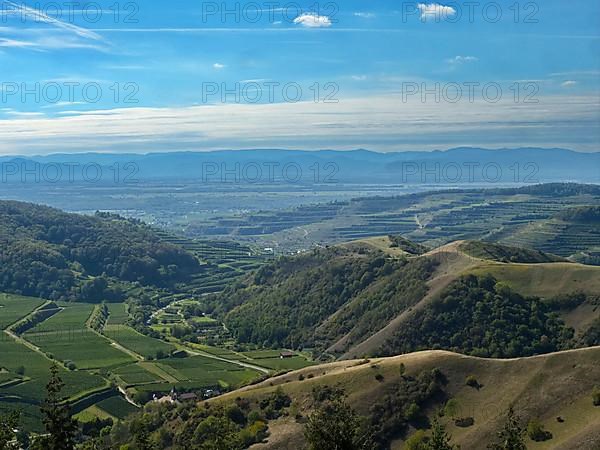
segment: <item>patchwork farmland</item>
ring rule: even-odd
[[[167,341],[143,335],[128,325],[129,316],[125,304],[107,304],[108,319],[100,331],[90,328],[89,322],[98,305],[79,303],[53,302],[40,299],[0,293],[0,414],[17,408],[21,410],[24,426],[34,431],[42,431],[40,405],[46,394],[45,386],[48,382],[51,365],[56,363],[65,384],[63,392],[72,403],[74,412],[79,421],[91,421],[97,418],[118,420],[139,409],[135,404],[136,400],[145,401],[154,394],[162,395],[172,390],[200,392],[207,389],[229,390],[251,382],[268,373],[308,365],[309,361],[300,357],[281,362],[276,358],[256,358],[226,349],[184,345],[172,337]],[[215,322],[205,317],[204,323]]]

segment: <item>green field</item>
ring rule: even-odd
[[[161,352],[165,355],[175,349],[174,345],[143,335],[127,325],[109,325],[104,328],[104,333],[108,338],[117,342],[124,347],[144,357],[145,359],[156,358],[157,352]]]
[[[136,412],[141,410],[128,402],[123,398],[119,396],[114,396],[99,402],[95,406],[110,415],[119,419],[125,419],[129,415]]]
[[[100,336],[91,330],[87,329],[82,329],[62,332],[40,333],[26,334],[27,340],[37,346],[43,351],[51,354],[57,359],[63,361],[72,360],[78,369],[91,369],[115,366],[135,361],[133,357],[116,348],[106,339]]]
[[[62,310],[25,333],[24,338],[40,348],[43,352],[52,354],[57,359],[61,361],[73,361],[78,369],[87,369],[109,367],[134,361],[133,357],[116,348],[106,339],[86,327],[86,323],[95,305],[68,303],[60,303]]]
[[[277,371],[288,370],[294,370],[302,368],[309,366],[313,364],[301,356],[297,356],[289,358],[272,358],[254,359],[252,363],[269,369]]]
[[[90,304],[74,303],[60,303],[59,301],[58,306],[64,309],[48,319],[42,322],[27,332],[29,334],[44,332],[68,331],[75,330],[79,330],[85,328],[85,324],[94,309],[94,305]]]
[[[109,315],[108,324],[113,325],[119,325],[126,324],[129,317],[126,310],[127,306],[123,303],[117,303],[115,304],[107,304],[108,309],[109,311]]]
[[[189,344],[194,348],[202,351],[209,354],[232,360],[247,360],[250,359],[243,354],[235,352],[226,348],[210,346],[201,344]]]
[[[238,386],[244,383],[248,382],[257,377],[258,373],[254,370],[246,369],[230,363],[216,360],[201,356],[196,356],[185,358],[171,358],[160,361],[157,365],[181,382],[192,382],[199,386],[212,386],[216,385],[229,386]]]
[[[141,366],[137,364],[129,364],[131,365],[122,366],[117,368],[113,370],[113,373],[119,376],[126,384],[131,385],[145,383],[159,382],[164,381],[156,375],[146,370]]]
[[[309,361],[301,355],[295,354],[295,356],[288,358],[281,358],[280,356],[281,350],[257,350],[253,351],[242,352],[244,355],[251,359],[250,363],[276,371],[289,370],[294,370],[313,365],[313,363]]]
[[[15,374],[19,367],[25,366],[24,382],[8,387],[0,388],[0,396],[11,396],[14,401],[0,401],[0,411],[8,411],[18,409],[23,409],[23,420],[25,425],[33,430],[41,430],[39,404],[46,396],[45,386],[49,378],[49,370],[52,362],[43,356],[16,342],[4,334],[0,338],[0,366]],[[63,395],[71,396],[105,386],[106,382],[100,377],[84,371],[71,372],[60,368],[60,375],[65,384]]]
[[[244,355],[248,357],[253,359],[274,358],[279,358],[281,351],[279,350],[253,350],[255,351],[251,351],[243,352]]]
[[[0,296],[0,329],[4,329],[16,322],[44,303],[44,300],[30,297],[25,297],[9,294],[2,293]]]

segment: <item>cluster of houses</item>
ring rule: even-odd
[[[200,400],[204,400],[215,397],[221,395],[221,391],[217,388],[209,389],[205,389],[201,390],[200,394],[194,393],[195,392],[178,393],[174,387],[167,396],[166,395],[159,397],[155,394],[153,396],[153,401],[160,403],[179,403],[196,402]]]

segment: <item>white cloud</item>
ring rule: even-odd
[[[453,58],[447,59],[446,62],[450,64],[460,64],[479,61],[478,60],[478,58],[473,56],[462,56],[458,55]]]
[[[226,104],[173,108],[127,108],[81,112],[69,111],[59,117],[14,117],[0,121],[1,154],[35,154],[52,152],[59,148],[64,152],[93,151],[136,151],[201,150],[251,148],[292,148],[315,149],[323,148],[346,149],[364,147],[382,151],[395,150],[446,148],[463,145],[491,147],[516,146],[558,146],[594,150],[600,136],[600,103],[596,97],[568,95],[543,97],[538,104],[516,104],[510,94],[497,103],[489,103],[479,99],[454,103],[422,102],[420,94],[403,101],[401,93],[343,99],[337,104],[307,102],[248,105],[240,104]]]
[[[86,102],[76,101],[60,101],[58,102],[49,104],[49,105],[42,106],[43,109],[54,108],[69,106],[72,106],[86,104]]]
[[[12,39],[0,38],[0,47],[19,48],[29,47],[33,47],[37,45],[36,44],[32,42],[17,40]]]
[[[8,110],[4,111],[5,114],[17,118],[25,119],[30,118],[38,118],[43,117],[46,115],[40,112],[24,112],[12,110]]]
[[[571,87],[576,85],[577,83],[577,81],[572,80],[568,80],[561,83],[562,88],[563,87]]]
[[[420,3],[417,6],[421,14],[421,21],[434,21],[438,22],[442,21],[447,18],[452,17],[456,14],[456,10],[449,6],[445,6],[437,3],[427,4]]]
[[[308,14],[303,14],[294,19],[294,24],[299,24],[305,27],[310,28],[322,28],[331,27],[332,23],[328,16],[321,16],[314,13],[306,13]]]
[[[219,70],[223,69],[227,66],[223,64],[216,62],[218,63],[214,63],[213,66],[214,69]]]
[[[369,12],[356,12],[355,11],[354,16],[367,19],[371,19],[376,17],[377,16],[373,13]]]
[[[366,75],[352,75],[351,79],[352,78],[355,81],[364,81],[368,78],[367,77]]]

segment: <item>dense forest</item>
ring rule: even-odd
[[[490,276],[479,277],[472,275],[468,275],[452,283],[422,314],[414,315],[408,325],[400,329],[388,341],[381,350],[382,354],[389,355],[426,349],[444,349],[481,357],[507,358],[553,352],[572,347],[573,329],[566,327],[555,312],[557,306],[537,298],[525,298]]]
[[[434,256],[406,257],[392,257],[380,251],[356,245],[321,249],[296,257],[283,258],[263,267],[256,273],[207,301],[224,320],[226,325],[239,342],[275,348],[313,349],[315,357],[336,357],[349,351],[372,336],[402,314],[406,314],[403,324],[382,346],[368,350],[368,354],[392,355],[426,349],[444,349],[477,356],[494,357],[518,357],[551,352],[590,344],[598,340],[598,326],[596,322],[577,333],[560,319],[583,303],[594,305],[594,300],[579,292],[555,298],[524,297],[490,275],[466,275],[454,281],[420,309],[418,315],[410,312],[429,292],[428,285],[440,260]],[[467,241],[459,248],[468,254],[490,260],[508,263],[541,263],[564,260],[542,252],[490,243]]]
[[[325,348],[347,334],[350,342],[364,339],[404,309],[418,302],[427,292],[426,281],[430,276],[435,266],[434,262],[425,258],[420,259],[386,258],[382,252],[359,248],[358,254],[343,247],[321,249],[293,258],[284,258],[263,267],[256,274],[210,300],[220,308],[232,309],[225,317],[225,323],[241,343],[249,342],[271,347],[303,348],[314,347]]]
[[[143,286],[170,287],[180,282],[184,282],[199,269],[199,262],[193,255],[174,245],[164,242],[147,226],[138,221],[130,220],[107,213],[97,213],[94,217],[70,214],[49,207],[10,201],[1,201],[0,209],[0,291],[30,296],[37,296],[53,300],[114,301],[122,299],[122,294],[114,281],[136,282]]]

